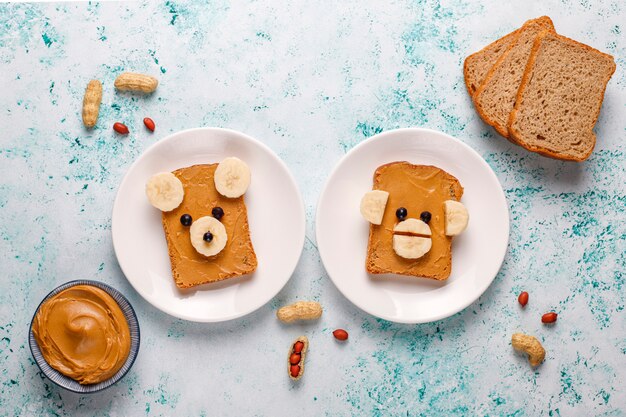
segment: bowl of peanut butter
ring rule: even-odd
[[[79,393],[93,393],[109,387],[123,378],[132,366],[139,351],[140,331],[137,317],[130,303],[119,291],[101,282],[86,280],[76,280],[64,284],[56,288],[45,297],[38,307],[32,320],[29,335],[29,345],[35,361],[43,373],[52,381],[64,389]]]

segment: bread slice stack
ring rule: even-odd
[[[481,118],[503,136],[526,149],[552,158],[575,161],[583,161],[589,157],[595,145],[596,138],[593,129],[599,115],[606,86],[616,67],[613,57],[583,44],[557,34],[550,17],[544,16],[526,22],[522,27],[497,40],[478,52],[467,57],[464,64],[464,76],[467,89]]]

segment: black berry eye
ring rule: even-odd
[[[401,207],[396,210],[396,217],[401,221],[402,221],[407,218],[408,213],[406,208],[402,207]]]
[[[219,220],[223,217],[224,213],[223,209],[220,207],[215,207],[212,209],[212,213],[213,217]]]
[[[183,214],[180,219],[181,224],[184,226],[190,226],[192,223],[192,217],[188,214]]]
[[[203,236],[203,240],[207,242],[211,242],[213,239],[213,234],[210,232],[206,232]]]
[[[428,223],[429,223],[432,217],[431,213],[427,211],[425,211],[420,214],[420,218],[423,222]]]

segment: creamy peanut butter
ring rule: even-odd
[[[42,355],[51,367],[82,384],[95,384],[109,379],[123,366],[130,352],[130,333],[128,324],[121,309],[115,300],[102,289],[89,285],[77,285],[62,291],[46,301],[40,307],[33,322],[32,330]]]
[[[445,235],[444,200],[459,200],[463,193],[463,189],[455,178],[441,169],[431,166],[415,165],[405,162],[397,162],[378,167],[374,177],[374,189],[387,191],[389,196],[381,226],[371,225],[368,250],[367,269],[369,273],[390,273],[428,277],[438,279],[447,279],[451,271],[451,238]],[[393,249],[393,230],[398,221],[395,213],[400,206],[407,209],[409,218],[419,219],[422,212],[427,211],[433,216],[428,224],[431,230],[432,247],[425,255],[417,259],[408,259],[398,256]]]
[[[182,181],[185,193],[183,201],[177,209],[162,214],[163,225],[167,240],[174,279],[178,287],[185,288],[250,273],[256,269],[257,260],[250,237],[246,206],[242,197],[236,198],[227,198],[218,193],[214,184],[214,174],[217,164],[195,165],[172,172]],[[221,207],[225,213],[220,220],[227,231],[227,243],[223,250],[214,256],[207,257],[197,252],[191,243],[189,227],[181,225],[180,218],[183,214],[190,214],[193,220],[206,216],[211,216],[211,212],[214,207]]]

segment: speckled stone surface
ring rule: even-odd
[[[560,0],[520,2],[451,0],[344,2],[276,2],[262,1],[0,4],[0,258],[4,276],[0,280],[0,415],[119,416],[292,416],[499,415],[522,416],[626,416],[626,325],[624,276],[626,253],[626,3],[616,0]],[[494,169],[503,186],[511,212],[511,241],[502,270],[484,295],[464,311],[440,322],[422,325],[400,325],[376,319],[357,310],[336,289],[324,271],[315,245],[314,214],[317,198],[331,169],[348,149],[374,133],[409,126],[429,127],[456,136],[477,150]],[[302,258],[290,282],[269,304],[245,318],[220,324],[193,324],[173,318],[151,307],[132,289],[117,265],[111,242],[111,209],[118,184],[133,160],[149,146],[170,133],[197,126],[231,127],[260,139],[286,161],[300,186],[307,210],[307,238]],[[598,142],[591,159],[581,164],[559,162],[531,154],[503,140],[477,118],[462,81],[463,57],[520,25],[525,19],[550,14],[559,32],[615,55],[618,69],[609,84],[597,128]],[[27,347],[27,331],[35,307],[52,288],[71,279],[98,279],[121,290],[136,308],[142,329],[142,347],[134,368],[118,385],[95,395],[79,396],[57,388],[39,372]],[[298,299],[316,299],[326,307],[321,322],[284,327],[274,318],[278,306]],[[123,70],[148,72],[161,79],[157,93],[147,98],[113,92],[113,79]],[[104,83],[104,96],[97,128],[89,133],[81,126],[80,109],[84,87],[91,77]],[[547,348],[546,362],[535,371],[510,346],[510,335],[518,330],[535,334]],[[305,377],[295,385],[286,375],[285,357],[289,342],[302,333],[308,335],[311,345]],[[542,312],[557,310],[559,322],[551,328],[539,323]],[[330,334],[338,326],[350,331],[350,341],[340,346]],[[121,138],[110,130],[113,121],[127,122],[132,134]],[[529,305],[522,311],[515,300],[521,289],[531,293]],[[140,122],[147,115],[156,121],[157,131],[150,135]]]

